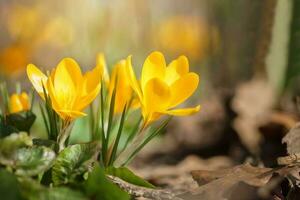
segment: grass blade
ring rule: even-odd
[[[171,119],[173,117],[170,117],[162,123],[159,127],[158,129],[157,129],[153,132],[138,146],[128,158],[122,165],[123,166],[127,165],[135,156],[140,150],[156,136],[162,132],[165,128]]]
[[[39,106],[40,104],[40,109],[42,116],[45,127],[47,132],[48,136],[51,134],[50,131],[48,121],[46,117],[46,115],[42,105],[40,103]]]
[[[141,115],[137,122],[134,126],[132,130],[129,134],[129,136],[128,136],[124,146],[121,151],[121,152],[125,150],[128,145],[133,139],[138,132],[139,127],[141,122],[143,118]]]
[[[127,111],[127,105],[125,104],[121,117],[119,127],[116,138],[115,143],[114,143],[112,152],[109,162],[109,166],[112,165],[115,159],[118,147],[122,132]]]

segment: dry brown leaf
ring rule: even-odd
[[[191,177],[190,172],[197,169],[210,169],[215,170],[227,167],[233,166],[233,162],[227,157],[223,156],[219,156],[213,157],[209,159],[202,159],[194,155],[190,155],[182,161],[176,165],[162,165],[157,164],[149,165],[149,163],[146,165],[135,169],[131,168],[135,173],[147,180],[151,180],[155,185],[162,186],[166,188],[178,191],[183,191],[190,190],[198,188],[197,184],[195,182]]]
[[[216,199],[220,200],[247,199],[258,199],[258,189],[265,186],[269,183],[271,179],[274,174],[279,174],[281,178],[290,175],[296,170],[299,171],[299,169],[297,166],[289,167],[283,167],[276,169],[268,168],[264,168],[254,167],[248,164],[244,164],[228,169],[212,171],[203,170],[193,171],[192,173],[193,177],[198,183],[200,187],[192,193],[187,193],[181,196],[182,198],[197,199],[215,200]]]
[[[287,152],[290,154],[295,154],[300,153],[300,123],[297,123],[286,135],[282,140],[282,142],[287,144]]]
[[[251,153],[258,154],[259,152],[259,146],[262,139],[261,135],[259,133],[259,127],[264,124],[269,120],[272,107],[274,103],[274,94],[272,88],[268,85],[267,81],[262,79],[255,78],[247,83],[242,84],[237,88],[235,97],[232,102],[232,108],[238,115],[233,125],[239,136],[241,140]]]

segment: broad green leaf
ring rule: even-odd
[[[22,112],[10,114],[6,116],[6,121],[7,125],[13,126],[14,127],[20,131],[24,131],[29,132],[30,129],[34,122],[36,118],[35,114],[34,114],[30,111],[24,111],[26,112]]]
[[[23,133],[15,133],[0,140],[0,163],[11,167],[15,169],[15,173],[19,175],[33,176],[45,171],[50,168],[55,158],[55,153],[50,148],[44,147],[32,146],[32,140],[26,133],[22,132]]]
[[[31,148],[22,148],[17,150],[14,155],[14,163],[15,163],[13,167],[16,169],[16,173],[17,175],[28,176],[38,175],[39,173],[44,172],[50,168],[54,162],[55,156],[55,155],[54,151],[49,148],[45,147],[35,147],[35,146]]]
[[[104,171],[104,169],[100,168],[101,167],[97,165],[94,169],[89,175],[87,180],[84,184],[84,188],[88,196],[94,199],[95,200],[130,200],[130,196],[113,183],[106,178]]]
[[[120,178],[129,183],[140,186],[150,188],[155,188],[155,186],[138,176],[136,175],[131,171],[128,168],[124,167],[117,168],[113,167],[108,167],[106,170],[106,172],[107,174],[115,176]]]
[[[22,196],[27,199],[32,200],[83,200],[87,200],[87,199],[81,192],[65,187],[58,187],[48,188],[41,185],[37,182],[33,180],[29,179],[23,179],[19,181],[22,189]]]
[[[87,200],[87,199],[81,192],[64,187],[55,187],[57,188],[52,188],[47,190],[44,192],[40,194],[40,198],[36,200]]]
[[[7,165],[14,165],[14,159],[12,159],[13,156],[18,149],[24,147],[32,146],[32,140],[26,133],[22,132],[20,133],[14,133],[2,139],[0,139],[0,164]]]
[[[7,200],[21,200],[24,198],[21,198],[21,194],[20,190],[16,176],[9,172],[3,169],[0,169],[0,199]]]
[[[96,160],[99,152],[99,146],[97,142],[93,142],[89,143],[71,145],[60,152],[55,161],[52,171],[52,178],[55,185],[65,184],[74,181],[76,177],[83,174],[88,171]]]

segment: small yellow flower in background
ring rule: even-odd
[[[23,92],[20,94],[14,94],[10,96],[9,103],[9,112],[11,113],[15,113],[23,111],[26,111],[30,109],[30,101],[28,96],[27,93]]]
[[[39,31],[40,34],[40,29],[43,24],[43,14],[41,10],[40,10],[38,6],[25,6],[18,4],[16,4],[11,6],[9,12],[8,11],[7,27],[8,31],[13,38],[17,38],[19,40],[29,40],[34,38]]]
[[[21,73],[25,70],[27,64],[30,56],[30,49],[28,48],[24,45],[23,45],[18,44],[7,47],[0,51],[0,71],[4,74],[9,76],[13,76],[17,75]]]
[[[182,53],[193,59],[199,60],[210,54],[215,52],[218,48],[219,44],[219,33],[217,27],[206,23],[204,19],[198,16],[191,16],[179,15],[177,16],[173,16],[162,21],[155,30],[155,40],[157,39],[160,47],[172,54]]]
[[[146,59],[143,66],[140,83],[136,78],[131,63],[131,56],[128,57],[126,63],[126,68],[128,76],[130,76],[131,85],[138,97],[141,104],[143,117],[146,125],[158,119],[163,114],[179,116],[191,115],[199,111],[200,105],[193,108],[173,109],[184,101],[193,94],[197,87],[199,82],[199,76],[195,73],[189,71],[189,65],[188,60],[185,56],[181,56],[174,60],[167,66],[163,54],[159,52],[153,52]]]
[[[76,61],[70,58],[64,58],[58,65],[51,73],[48,77],[40,71],[37,67],[30,63],[27,67],[27,72],[28,76],[36,91],[43,97],[43,89],[42,82],[50,98],[52,103],[52,107],[58,114],[62,119],[67,120],[72,120],[78,117],[85,116],[86,114],[82,112],[96,97],[100,91],[101,83],[101,68],[96,66],[92,71],[88,71],[83,76],[79,66]]]

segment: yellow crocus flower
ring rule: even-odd
[[[133,97],[133,91],[131,87],[129,77],[126,72],[126,60],[120,60],[114,67],[112,71],[110,83],[109,81],[109,92],[110,98],[112,94],[115,87],[116,92],[115,99],[115,105],[114,112],[117,113],[121,113],[123,110],[126,104],[130,103],[130,101],[132,101],[130,106],[135,108],[138,107],[138,102]]]
[[[102,77],[104,82],[108,87],[110,80],[107,67],[107,64],[103,53],[99,53],[97,56],[96,61],[96,67],[99,67],[101,71],[101,77]]]
[[[149,55],[145,61],[142,69],[141,80],[140,82],[137,80],[131,64],[131,56],[127,57],[126,66],[127,73],[130,78],[131,85],[138,97],[141,105],[145,126],[154,121],[164,114],[178,116],[184,116],[193,114],[199,111],[200,107],[199,105],[193,108],[173,109],[184,101],[193,94],[197,87],[199,82],[199,76],[195,73],[189,71],[189,65],[188,60],[185,56],[181,56],[174,60],[167,66],[163,54],[159,52],[154,52]]]
[[[26,111],[30,109],[30,103],[29,98],[27,94],[28,93],[23,92],[20,94],[16,94],[16,93],[11,95],[9,101],[9,109],[10,113],[17,113],[22,111]]]
[[[114,66],[112,70],[111,76],[109,76],[109,75],[105,58],[103,54],[101,53],[100,52],[97,56],[97,66],[100,67],[103,74],[103,80],[108,89],[109,98],[111,99],[112,94],[114,89],[116,89],[114,113],[118,114],[122,112],[124,108],[126,103],[128,104],[131,100],[131,104],[130,107],[135,108],[137,108],[139,104],[136,98],[133,98],[133,91],[131,87],[129,77],[126,72],[126,61],[125,59],[121,60],[115,65]]]
[[[43,84],[50,98],[52,103],[52,107],[58,114],[62,119],[67,120],[72,120],[78,117],[85,116],[86,114],[82,112],[96,97],[100,90],[101,84],[101,68],[97,66],[91,71],[87,72],[83,75],[79,66],[76,61],[70,58],[63,59],[51,73],[48,77],[40,71],[35,65],[31,64],[27,65],[27,72],[28,76],[36,91],[43,97]]]

